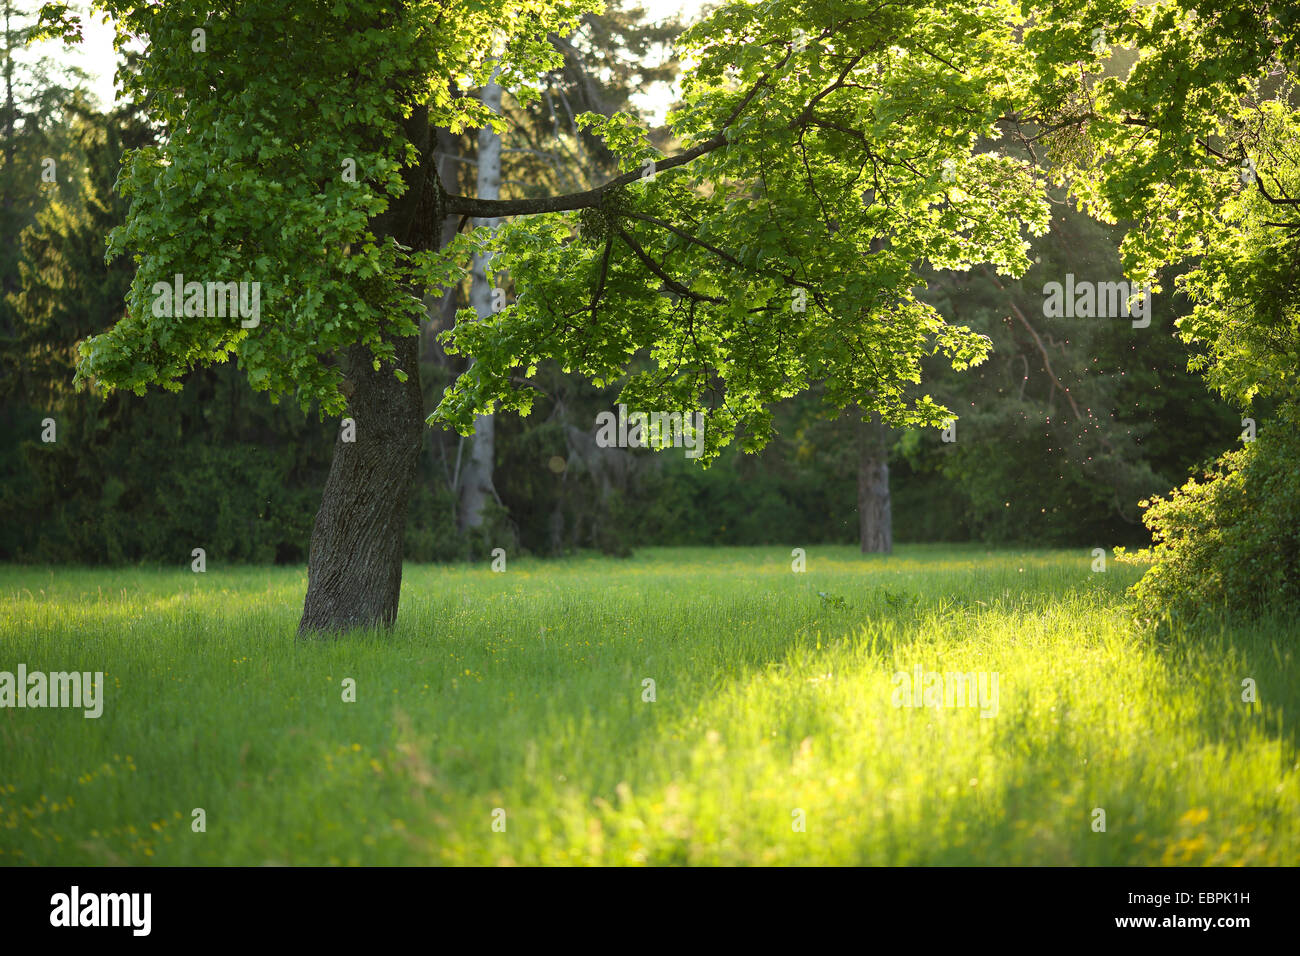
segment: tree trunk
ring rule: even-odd
[[[469,440],[469,453],[460,484],[458,526],[462,532],[483,525],[486,502],[496,497],[493,479],[495,452],[495,435],[494,420],[491,415],[476,416],[474,434]],[[501,167],[501,136],[490,128],[485,128],[479,131],[477,165],[477,197],[484,199],[499,199]],[[475,255],[472,267],[470,302],[480,319],[489,316],[494,312],[493,292],[486,275],[489,257]],[[492,112],[501,113],[502,87],[493,80],[484,87],[480,99]],[[495,229],[497,219],[474,219],[475,227]]]
[[[862,553],[892,553],[892,521],[888,462],[887,429],[877,413],[873,412],[870,421],[863,421],[859,427],[860,455],[858,473],[858,505],[860,528],[860,544]]]
[[[344,357],[349,393],[347,414],[355,423],[354,442],[341,429],[312,534],[308,568],[308,587],[298,631],[300,635],[362,627],[390,627],[396,620],[401,587],[403,544],[408,502],[424,435],[424,414],[418,363],[419,337],[415,335],[393,339],[395,363],[383,363],[375,372],[371,352],[365,345],[353,345]],[[423,161],[404,172],[409,189],[371,224],[376,237],[391,235],[412,248],[425,249],[438,242],[439,224],[428,208],[432,189],[426,173],[431,162],[427,110],[417,110],[405,124],[407,135],[419,150]],[[394,374],[395,367],[406,373],[408,379],[401,383]]]
[[[384,362],[378,372],[372,370],[370,349],[360,344],[349,349],[349,378],[354,387],[347,414],[355,421],[355,442],[345,442],[341,431],[311,539],[308,588],[298,633],[391,625],[396,621],[402,574],[403,542],[408,502],[423,438],[424,418],[418,366],[418,339],[413,336],[395,340],[397,366],[409,375],[405,384],[394,378],[392,365]]]

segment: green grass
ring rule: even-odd
[[[512,560],[504,575],[482,566],[408,566],[396,631],[305,643],[292,638],[306,582],[301,570],[244,568],[191,571],[0,568],[0,669],[105,671],[104,715],[95,721],[70,710],[0,709],[0,864],[1296,864],[1300,859],[1296,628],[1286,621],[1157,639],[1131,626],[1122,593],[1138,572],[1120,564],[1094,575],[1089,553],[915,546],[883,559],[835,547],[809,548],[807,573],[792,574],[788,549],[656,549],[630,559]],[[915,669],[998,673],[998,713],[985,719],[973,708],[895,708],[893,673]],[[1241,702],[1243,678],[1258,682],[1258,704]],[[191,810],[206,810],[207,832],[191,832]],[[357,702],[342,702],[342,679],[356,679]],[[1093,808],[1105,809],[1106,832],[1093,832]],[[656,681],[656,701],[643,702],[643,679]],[[493,831],[493,809],[505,809],[506,831]],[[795,809],[804,811],[806,830],[794,830]]]

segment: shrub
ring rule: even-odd
[[[1130,555],[1117,548],[1119,560],[1152,562],[1151,566],[1132,590],[1141,618],[1193,620],[1221,614],[1255,616],[1266,607],[1295,607],[1300,605],[1300,430],[1300,408],[1292,404],[1281,407],[1275,421],[1260,430],[1258,440],[1220,456],[1200,479],[1193,478],[1167,496],[1144,501],[1144,522],[1153,534],[1153,547]]]

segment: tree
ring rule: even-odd
[[[0,15],[3,19],[2,45],[3,67],[0,95],[0,241],[0,334],[12,332],[12,320],[5,299],[18,290],[19,233],[33,222],[38,210],[51,198],[68,199],[73,193],[73,172],[82,160],[64,132],[68,109],[84,108],[84,93],[73,92],[77,82],[86,78],[77,68],[60,69],[49,56],[31,55],[20,58],[20,53],[37,37],[35,18],[9,0],[0,0]]]
[[[996,543],[1031,542],[1041,545],[1108,545],[1141,541],[1138,500],[1180,479],[1188,465],[1224,450],[1239,431],[1229,409],[1206,392],[1199,377],[1184,370],[1188,349],[1170,335],[1181,303],[1169,297],[1155,298],[1150,312],[1137,321],[1121,314],[1055,315],[1043,287],[1072,273],[1080,284],[1120,279],[1117,230],[1108,229],[1067,207],[1056,213],[1050,235],[1034,243],[1035,264],[1019,283],[980,272],[932,277],[925,295],[945,314],[992,338],[993,359],[965,375],[928,368],[937,399],[961,412],[960,426],[941,437],[906,436],[907,480],[920,481],[943,505],[932,510],[935,519],[956,533]]]
[[[481,526],[484,519],[483,513],[489,499],[497,497],[493,482],[495,458],[495,421],[491,414],[476,416],[469,454],[460,475],[458,525],[462,531]],[[479,130],[477,158],[477,196],[494,201],[499,198],[502,169],[500,132],[489,126]],[[489,279],[490,253],[478,252],[473,255],[471,275],[470,304],[479,320],[490,317],[495,307],[494,298],[497,293]],[[494,113],[500,114],[502,110],[502,88],[493,77],[483,89],[480,100]],[[492,219],[475,220],[474,227],[491,230],[498,224]]]
[[[14,287],[2,304],[12,314],[13,336],[4,346],[4,398],[21,399],[51,411],[65,411],[74,403],[75,343],[81,338],[105,330],[120,312],[123,295],[130,283],[130,271],[123,262],[110,270],[103,263],[103,235],[124,216],[125,208],[112,195],[113,168],[124,151],[150,141],[148,131],[129,107],[111,117],[98,114],[82,94],[76,94],[60,111],[63,141],[51,160],[62,173],[57,188],[49,191],[30,225],[13,237]]]
[[[1032,4],[1036,25],[1026,33],[1026,43],[1037,55],[1033,99],[1021,115],[1021,140],[1047,146],[1055,160],[1056,176],[1098,219],[1130,222],[1122,248],[1129,277],[1160,289],[1161,270],[1183,265],[1175,286],[1186,293],[1194,308],[1178,322],[1180,336],[1198,350],[1190,366],[1205,373],[1207,384],[1244,411],[1263,400],[1276,403],[1272,428],[1293,430],[1300,404],[1300,294],[1295,267],[1300,258],[1300,164],[1295,159],[1300,130],[1293,94],[1300,49],[1300,11],[1286,3],[1231,4],[1214,0],[1163,0],[1130,8],[1112,0],[1072,0],[1050,6]],[[1223,456],[1210,471],[1208,488],[1190,481],[1167,504],[1156,499],[1144,519],[1155,535],[1155,548],[1144,556],[1157,562],[1135,591],[1150,617],[1163,612],[1175,590],[1194,597],[1192,605],[1259,609],[1258,596],[1235,593],[1243,567],[1280,599],[1294,601],[1300,590],[1299,544],[1290,512],[1277,510],[1299,465],[1295,443],[1278,437]],[[1126,75],[1101,76],[1112,44],[1135,48],[1140,54]],[[1273,511],[1257,528],[1247,504],[1252,501]]]
[[[14,317],[14,334],[0,352],[4,404],[16,427],[2,439],[18,453],[0,456],[0,556],[45,562],[176,561],[202,545],[212,561],[301,561],[328,461],[321,453],[325,428],[294,407],[272,407],[265,396],[253,394],[236,368],[226,365],[189,372],[182,395],[113,393],[103,396],[73,389],[77,341],[110,328],[121,315],[134,270],[126,259],[104,262],[104,235],[126,218],[127,204],[112,190],[123,151],[154,142],[153,132],[130,101],[103,115],[76,97],[61,115],[65,150],[53,154],[69,197],[52,194],[20,239],[19,290],[6,301]],[[46,417],[55,420],[57,441],[37,441]]]
[[[890,493],[887,431],[878,413],[873,413],[859,424],[858,504],[859,524],[859,545],[862,553],[891,553],[893,544],[892,509]]]
[[[527,104],[504,101],[500,84],[490,83],[478,94],[494,112],[505,114],[511,131],[508,143],[493,127],[478,130],[473,162],[477,180],[477,198],[500,199],[502,183],[508,180],[515,195],[545,195],[555,191],[595,185],[617,169],[617,160],[591,132],[578,128],[577,117],[587,111],[607,116],[618,110],[633,111],[628,99],[639,84],[669,78],[672,68],[645,62],[655,42],[671,38],[672,25],[647,25],[640,22],[645,12],[616,0],[600,14],[584,14],[572,36],[550,35],[549,40],[563,58],[561,67],[542,76],[540,98]],[[503,503],[493,477],[498,454],[496,417],[478,415],[470,438],[460,437],[453,477],[457,499],[457,526],[462,533],[475,528],[492,535],[497,529],[484,527],[487,502]],[[498,304],[509,277],[497,276],[494,284],[487,276],[489,253],[474,254],[469,300],[478,317],[486,317]],[[474,220],[475,228],[494,228],[497,220]],[[481,539],[470,538],[471,547],[482,545]],[[567,471],[558,480],[567,481]]]
[[[553,364],[540,367],[535,382],[545,397],[528,419],[478,416],[464,466],[455,472],[471,480],[458,482],[479,510],[490,496],[505,507],[495,517],[509,526],[485,528],[496,544],[503,529],[512,543],[523,545],[528,510],[546,515],[546,546],[552,553],[591,543],[608,553],[626,553],[621,524],[610,513],[634,472],[654,465],[624,449],[600,448],[583,428],[594,419],[584,399],[605,396],[604,408],[613,400],[615,386],[599,389],[573,382]],[[540,78],[540,99],[527,104],[504,99],[501,107],[509,123],[508,140],[491,130],[479,130],[478,142],[501,141],[499,180],[512,196],[535,197],[594,187],[619,172],[618,159],[577,118],[589,112],[608,117],[621,110],[647,122],[631,98],[646,85],[675,78],[678,64],[659,47],[681,32],[675,20],[644,23],[645,12],[633,3],[614,0],[600,14],[584,14],[572,36],[551,35],[549,39],[563,58],[562,66]],[[521,443],[516,451],[537,454],[538,482],[502,467],[488,482],[473,480],[475,474],[486,475],[494,458],[500,467],[513,460],[511,442]],[[476,317],[489,314],[487,279],[476,270],[474,283],[483,289]],[[509,289],[509,277],[501,273],[495,280],[500,296]],[[650,139],[665,147],[663,130],[648,129]],[[477,198],[500,198],[479,185]],[[521,503],[516,495],[522,488],[530,492]],[[475,256],[476,267],[487,257]],[[471,536],[470,547],[482,544]],[[474,495],[475,486],[488,490]]]
[[[560,67],[544,76],[541,98],[519,107],[523,115],[512,126],[512,137],[520,142],[509,158],[526,196],[594,187],[619,171],[618,158],[592,130],[578,121],[585,112],[608,116],[623,112],[645,122],[632,97],[653,84],[676,80],[680,65],[674,55],[656,56],[681,33],[682,24],[673,16],[646,23],[646,12],[633,0],[609,0],[601,13],[584,13],[575,32],[569,37],[554,35],[550,38],[563,59]],[[650,129],[647,134],[659,147],[666,147],[664,130]]]
[[[530,79],[557,61],[547,34],[570,28],[585,4],[538,0],[510,17],[519,32],[497,43],[497,30],[515,4],[337,3],[323,16],[315,4],[234,2],[219,12],[186,0],[156,7],[106,0],[120,30],[149,38],[138,87],[167,138],[130,156],[121,175],[132,213],[109,247],[134,254],[138,270],[120,323],[82,345],[78,380],[108,388],[176,387],[186,368],[236,357],[253,385],[356,420],[355,442],[339,441],[313,535],[301,632],[393,623],[401,581],[401,530],[423,422],[416,351],[417,290],[448,284],[477,243],[462,236],[437,249],[444,215],[509,219],[493,235],[492,252],[514,280],[516,301],[485,319],[457,325],[448,344],[476,358],[432,416],[469,432],[477,414],[530,408],[526,377],[549,358],[602,384],[622,377],[629,356],[648,348],[656,367],[628,378],[621,395],[634,408],[709,409],[705,455],[714,455],[740,431],[746,447],[760,447],[771,435],[771,405],[820,381],[835,408],[859,403],[891,425],[936,425],[951,414],[928,397],[907,395],[923,357],[938,349],[959,367],[982,360],[988,343],[915,299],[916,263],[963,269],[983,262],[1010,274],[1028,267],[1023,230],[1042,232],[1048,214],[1033,170],[1023,162],[974,148],[997,131],[1030,70],[1013,7],[1002,0],[893,4],[867,0],[811,10],[792,0],[726,5],[682,37],[694,64],[670,123],[683,151],[662,157],[626,116],[584,118],[626,170],[598,188],[541,198],[497,200],[443,194],[433,168],[430,129],[500,124],[481,103],[454,90],[483,84],[499,63],[501,84],[526,99]],[[200,291],[186,292],[183,322],[158,306],[177,274],[192,282],[260,282],[264,321],[252,328],[202,309]],[[67,9],[46,8],[67,35]],[[941,173],[958,169],[957,187]]]
[[[859,523],[859,546],[862,553],[893,553],[893,525],[889,462],[889,430],[876,411],[865,412],[857,407],[854,414],[861,419],[857,427],[858,460],[857,465],[857,507]],[[882,238],[872,240],[870,248],[874,254],[885,246]]]

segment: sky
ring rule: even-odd
[[[111,105],[114,99],[113,77],[116,61],[111,27],[101,21],[102,13],[83,17],[83,42],[80,49],[66,47],[59,41],[47,41],[42,52],[60,61],[77,65],[91,75],[90,87],[104,108]],[[687,21],[696,17],[704,0],[640,0],[650,20],[654,22],[678,13]],[[652,114],[655,122],[661,121],[672,94],[668,90],[657,90],[643,101]]]
[[[74,7],[79,8],[82,16],[83,41],[80,45],[64,43],[60,40],[48,40],[26,51],[15,52],[15,60],[29,59],[34,55],[48,57],[58,63],[79,67],[90,75],[89,87],[104,108],[112,105],[114,99],[113,76],[116,64],[116,55],[112,45],[113,35],[111,28],[101,20],[102,14],[87,16],[85,5],[73,3]]]

